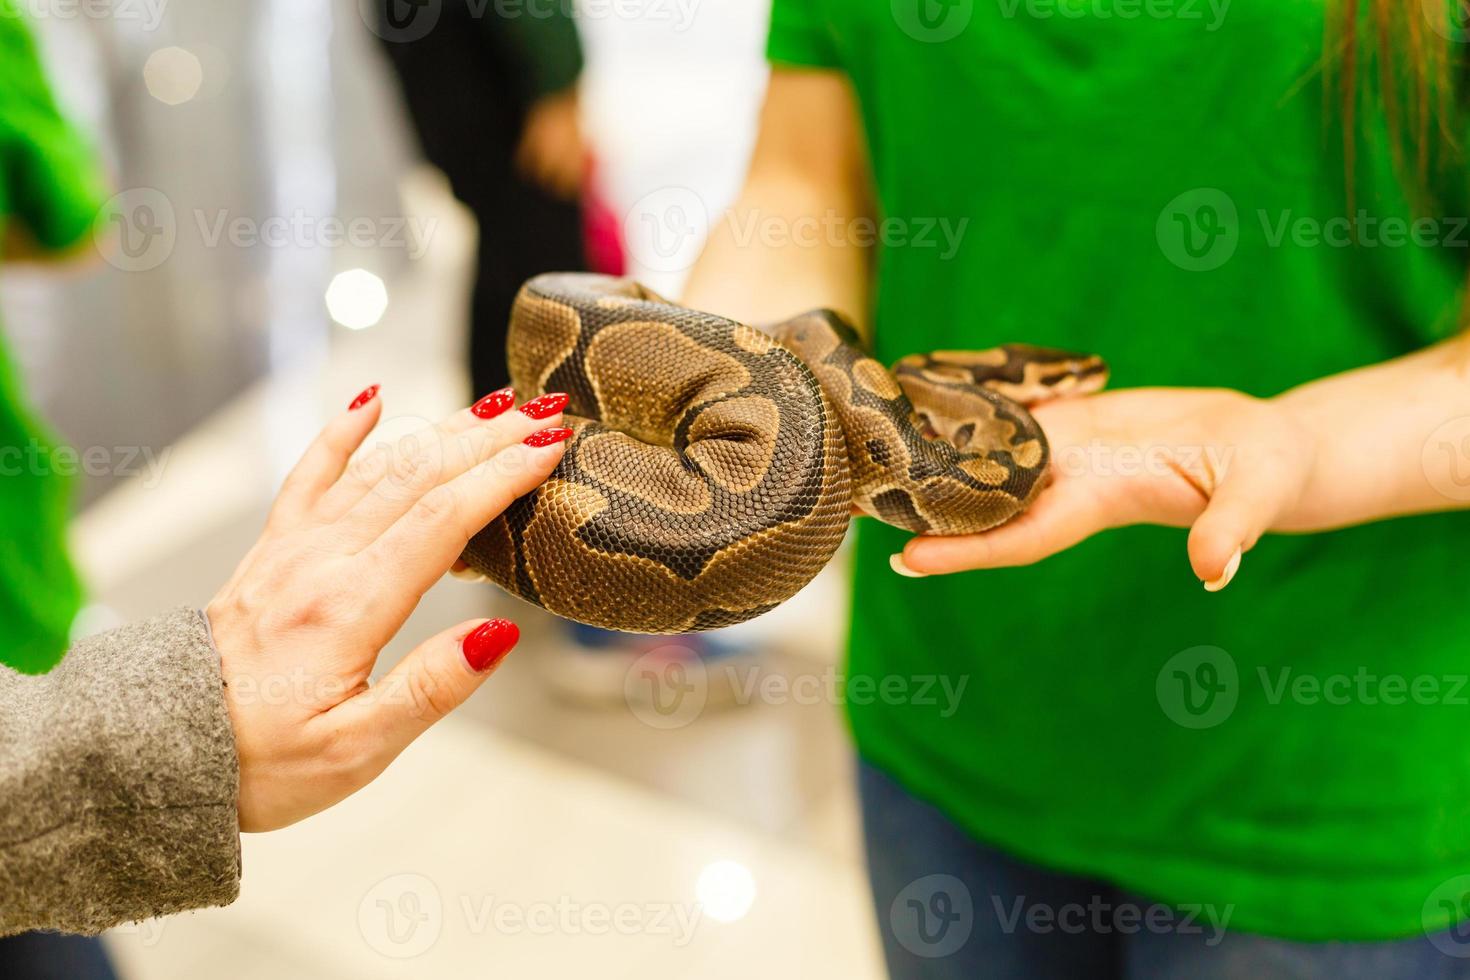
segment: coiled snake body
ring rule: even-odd
[[[1105,381],[1106,367],[1095,357],[1017,345],[981,352],[938,352],[904,358],[891,373],[866,353],[854,331],[830,310],[805,313],[765,331],[669,303],[631,280],[584,274],[548,274],[527,282],[513,306],[508,343],[512,382],[522,396],[560,390],[570,395],[566,420],[577,432],[551,479],[472,538],[463,561],[506,590],[569,619],[606,628],[644,633],[678,633],[731,625],[769,610],[794,594],[826,564],[843,538],[852,505],[881,520],[918,533],[969,534],[996,526],[1022,513],[1046,483],[1050,455],[1044,435],[1023,404],[1064,392],[1095,390]]]

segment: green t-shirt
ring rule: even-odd
[[[65,534],[69,507],[69,484],[51,451],[55,443],[24,402],[12,363],[0,344],[0,621],[6,634],[0,640],[0,663],[25,672],[43,672],[56,664],[66,649],[69,630],[79,605],[82,591],[67,555]],[[61,250],[87,235],[104,197],[98,168],[86,144],[59,114],[45,82],[30,35],[13,0],[0,0],[0,241],[15,221],[42,247]]]
[[[908,580],[888,568],[906,533],[865,520],[858,535],[850,656],[849,715],[861,753],[983,840],[1039,864],[1103,878],[1162,901],[1232,907],[1231,927],[1304,940],[1396,938],[1445,927],[1470,875],[1470,617],[1465,561],[1470,512],[1392,520],[1332,533],[1264,538],[1227,591],[1208,595],[1190,573],[1183,530],[1143,527],[1105,533],[1034,567]],[[1116,386],[1224,386],[1264,397],[1323,376],[1403,355],[1451,332],[1470,250],[1464,220],[1441,220],[1404,242],[1406,203],[1381,135],[1359,148],[1357,205],[1380,223],[1359,248],[1342,245],[1345,175],[1341,139],[1318,75],[1326,0],[1237,4],[1175,3],[775,0],[768,53],[775,64],[840,68],[855,83],[882,215],[891,221],[877,264],[875,343],[886,362],[910,352],[1021,341],[1104,354]],[[934,677],[966,685],[952,713]],[[1458,191],[1447,195],[1442,214],[1466,214]]]

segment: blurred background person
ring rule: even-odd
[[[403,92],[404,102],[425,157],[445,174],[455,195],[473,213],[478,231],[477,260],[470,305],[469,360],[475,390],[491,391],[507,383],[506,336],[511,303],[524,280],[544,271],[585,269],[580,199],[588,166],[578,111],[577,82],[582,66],[581,48],[567,3],[503,6],[468,0],[451,0],[428,7],[396,0],[378,0],[377,32]]]

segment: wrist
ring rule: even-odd
[[[1291,390],[1266,400],[1275,411],[1298,472],[1299,489],[1289,506],[1284,508],[1273,530],[1290,532],[1320,530],[1331,525],[1330,513],[1333,496],[1328,476],[1336,427],[1332,423],[1332,413],[1308,386]]]

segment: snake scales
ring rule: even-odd
[[[1021,403],[1102,386],[1107,370],[1099,358],[1014,344],[983,352],[940,352],[903,358],[891,373],[864,352],[856,333],[832,311],[809,311],[765,331],[669,303],[631,280],[584,274],[547,274],[528,281],[513,306],[508,342],[512,383],[523,396],[558,390],[570,394],[566,420],[577,432],[552,477],[472,538],[464,554],[465,563],[506,590],[562,616],[596,626],[642,633],[690,632],[731,625],[769,610],[794,594],[827,563],[844,536],[852,505],[881,520],[917,533],[969,534],[997,526],[1021,513],[1046,483],[1050,456],[1045,436]]]

